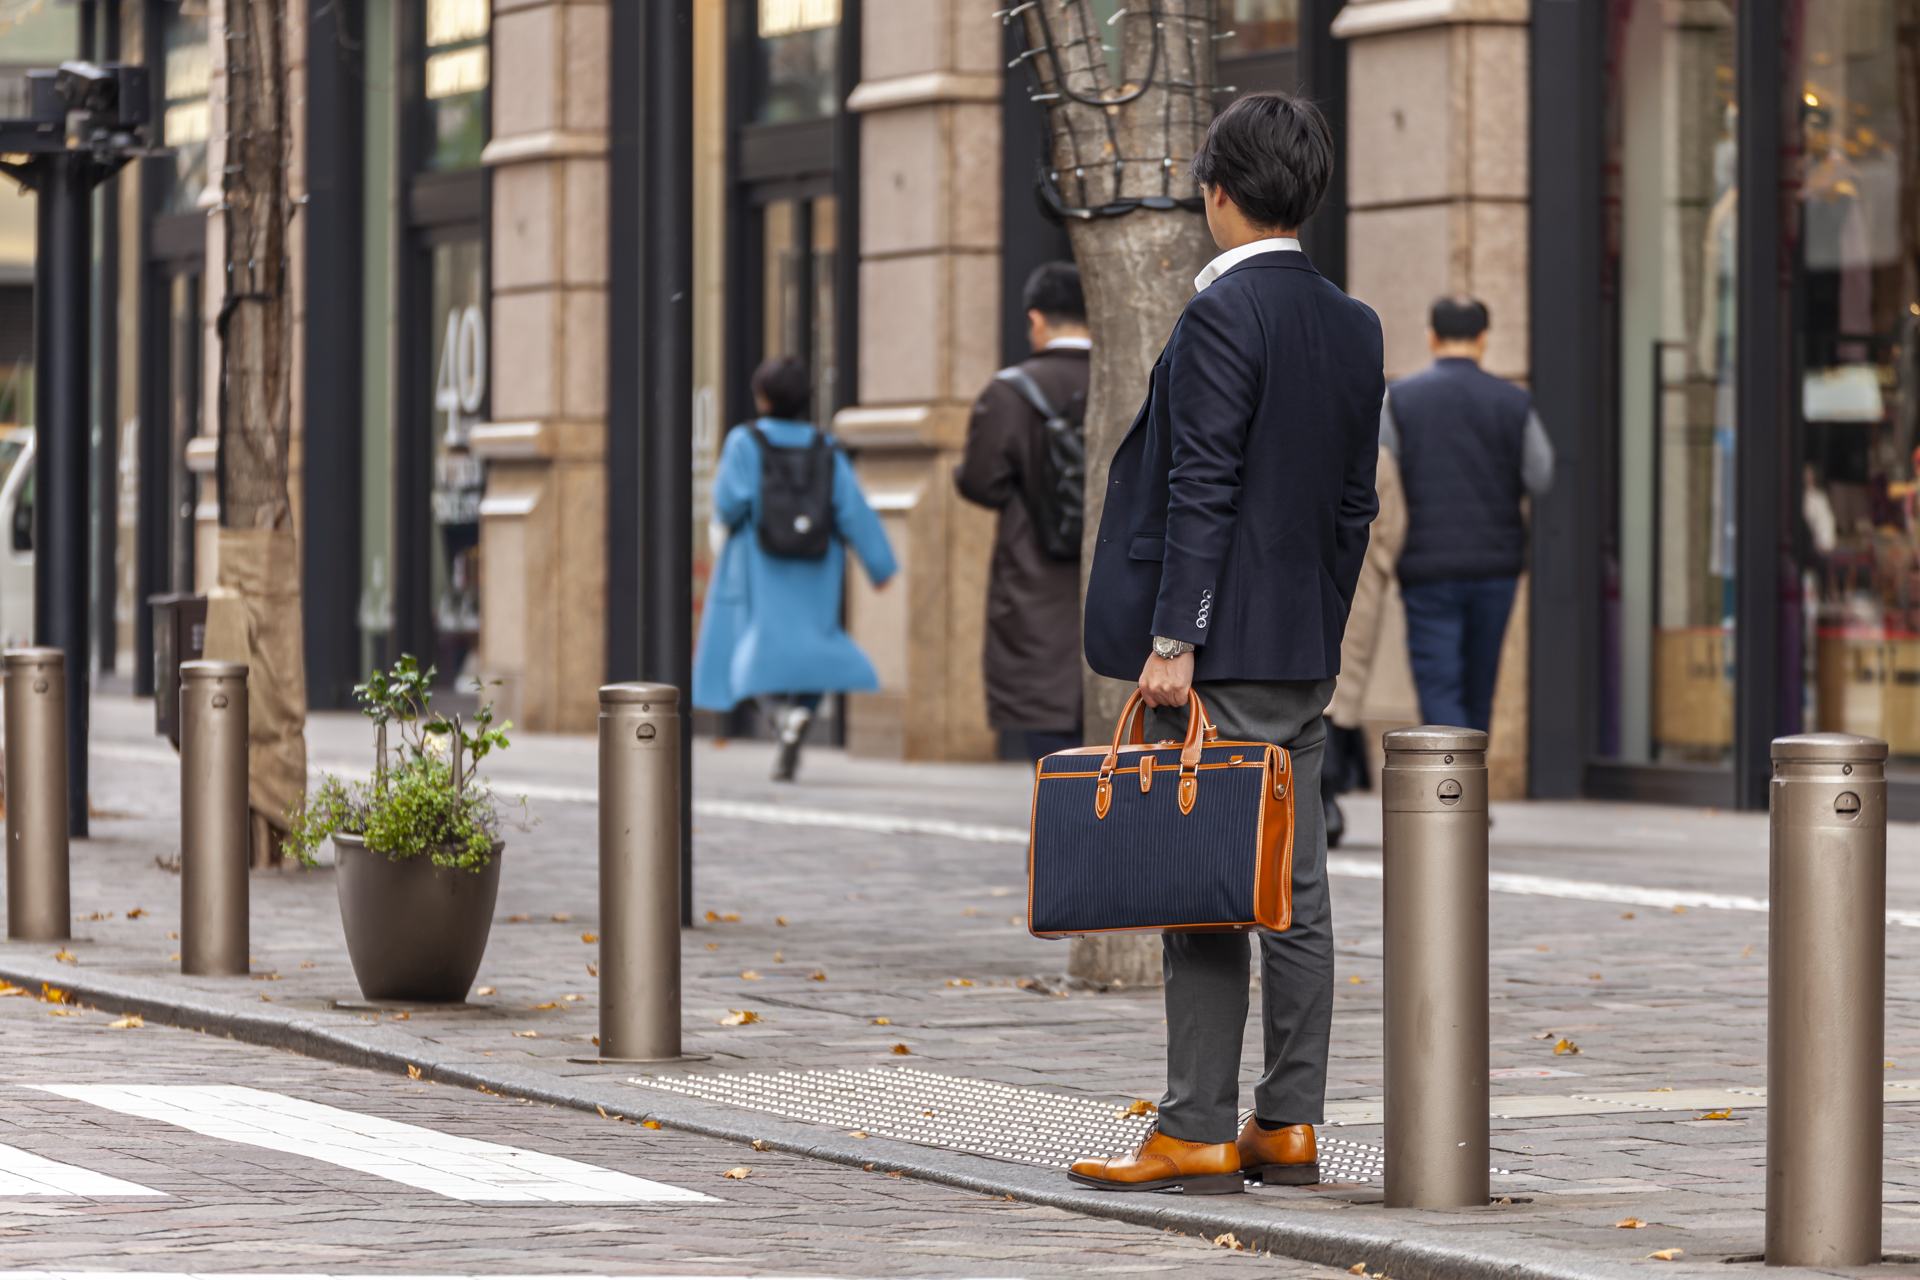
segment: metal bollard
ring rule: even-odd
[[[1385,1203],[1391,1207],[1439,1208],[1486,1204],[1489,1196],[1488,889],[1487,733],[1471,729],[1428,726],[1386,733],[1386,760],[1382,773],[1385,955]]]
[[[681,1043],[680,742],[679,689],[664,684],[626,683],[602,686],[599,725],[600,1026],[599,1060],[646,1062],[685,1060]]]
[[[181,816],[181,973],[197,975],[246,975],[249,971],[248,665],[220,660],[181,663],[179,695]]]
[[[1882,1261],[1883,1087],[1885,984],[1886,742],[1847,734],[1818,733],[1774,739],[1770,801],[1770,890],[1765,1263],[1778,1266],[1853,1267]]]
[[[8,909],[8,937],[14,941],[70,940],[68,764],[64,653],[60,649],[35,647],[4,652],[5,761]]]

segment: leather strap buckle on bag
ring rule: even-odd
[[[1190,814],[1197,800],[1198,772],[1205,744],[1218,740],[1218,730],[1212,723],[1197,693],[1190,689],[1188,697],[1188,727],[1181,754],[1179,789],[1179,806],[1182,814]],[[1127,703],[1117,724],[1110,749],[1103,760],[1095,793],[1095,811],[1098,818],[1105,819],[1112,803],[1112,774],[1117,767],[1123,741],[1131,745],[1144,744],[1145,718],[1148,708],[1140,691],[1136,689]],[[1144,794],[1151,791],[1154,762],[1151,754],[1142,753],[1139,765],[1140,789]]]

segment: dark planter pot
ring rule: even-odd
[[[334,834],[338,896],[350,959],[361,990],[368,1000],[463,1003],[476,975],[487,944],[497,896],[503,845],[495,844],[489,864],[477,872],[435,866],[426,856],[393,861],[383,853],[368,849],[360,835]]]

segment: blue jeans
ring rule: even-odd
[[[1501,648],[1517,584],[1516,576],[1401,585],[1406,617],[1409,653],[1424,723],[1488,730]]]

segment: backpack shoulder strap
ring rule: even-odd
[[[1006,383],[1044,419],[1051,420],[1058,416],[1045,394],[1031,376],[1017,365],[1000,370],[995,376],[996,380]]]

